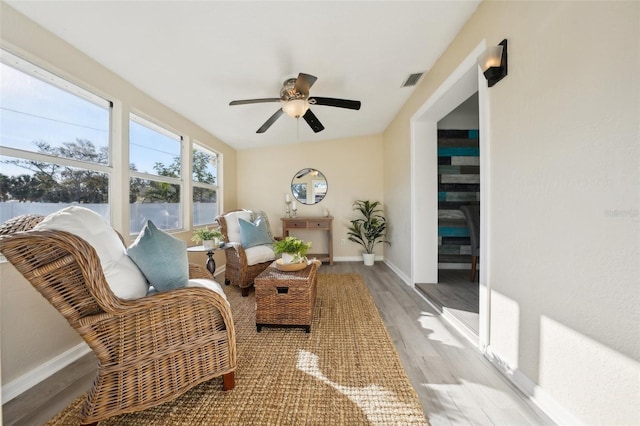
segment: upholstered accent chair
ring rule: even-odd
[[[470,280],[473,283],[476,279],[477,261],[480,254],[480,206],[476,204],[477,205],[462,205],[460,208],[464,214],[469,232],[471,245],[471,254],[472,258]]]
[[[234,388],[234,372],[237,366],[235,331],[230,307],[219,285],[212,280],[206,269],[198,265],[189,265],[189,275],[197,285],[160,292],[151,292],[136,299],[123,299],[115,295],[110,286],[112,276],[107,277],[96,249],[83,238],[66,231],[35,227],[42,218],[34,215],[15,218],[0,226],[0,251],[7,259],[64,317],[95,353],[98,360],[97,375],[81,409],[79,421],[83,424],[93,424],[116,415],[143,410],[174,399],[198,384],[221,376],[223,389],[228,390]],[[118,237],[122,243],[122,237],[107,224]]]
[[[233,284],[239,286],[243,297],[249,296],[249,288],[253,285],[255,277],[263,271],[275,260],[275,256],[272,245],[274,239],[271,233],[267,216],[262,211],[238,210],[233,210],[220,215],[216,219],[225,238],[225,251],[226,259],[225,284]],[[247,228],[240,228],[247,223],[260,224],[265,238],[249,239],[242,231]]]

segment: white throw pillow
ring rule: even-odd
[[[227,232],[228,242],[236,242],[240,243],[242,241],[240,227],[239,222],[239,218],[243,219],[250,222],[251,220],[251,211],[239,211],[237,212],[232,212],[225,215],[225,219],[227,227]]]
[[[99,258],[107,283],[115,295],[120,298],[129,300],[144,297],[148,290],[148,284],[143,274],[126,254],[126,249],[116,232],[100,215],[86,208],[77,206],[71,206],[51,214],[35,227],[34,230],[59,230],[68,232],[82,238],[94,248]]]

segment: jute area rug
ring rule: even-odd
[[[357,274],[319,274],[316,304],[310,333],[294,328],[263,328],[259,334],[255,326],[255,296],[253,292],[243,299],[237,286],[224,287],[232,307],[236,327],[238,362],[235,390],[223,392],[221,379],[213,379],[194,388],[174,401],[138,413],[122,415],[103,421],[99,425],[302,425],[357,424],[380,425],[428,425],[416,394],[408,379],[368,289]],[[77,415],[84,397],[80,397],[48,423],[48,425],[78,425]]]

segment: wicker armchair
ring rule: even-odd
[[[84,239],[63,231],[24,231],[35,225],[41,218],[23,215],[0,226],[0,251],[18,270],[67,320],[82,337],[98,358],[97,375],[81,410],[80,419],[83,424],[93,424],[115,415],[143,410],[174,399],[200,383],[222,375],[223,390],[234,388],[234,372],[237,366],[234,324],[229,306],[222,296],[206,288],[182,288],[133,300],[123,300],[115,296],[108,286],[95,250]],[[211,278],[205,268],[190,264],[190,278]]]
[[[223,234],[226,242],[225,255],[226,255],[225,284],[232,284],[240,286],[242,297],[247,297],[249,293],[249,288],[253,285],[255,277],[263,271],[276,259],[272,248],[261,247],[257,248],[253,247],[248,249],[243,248],[239,238],[239,230],[231,229],[238,227],[238,217],[253,220],[259,214],[266,218],[262,212],[254,212],[247,210],[233,210],[216,217],[216,222],[220,225],[220,230]],[[257,256],[252,255],[254,250],[263,251]]]

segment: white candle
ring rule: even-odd
[[[297,209],[296,202],[297,201],[293,201],[292,204],[292,209],[295,210]]]
[[[285,197],[285,201],[288,203],[290,200],[289,194],[286,194]]]

